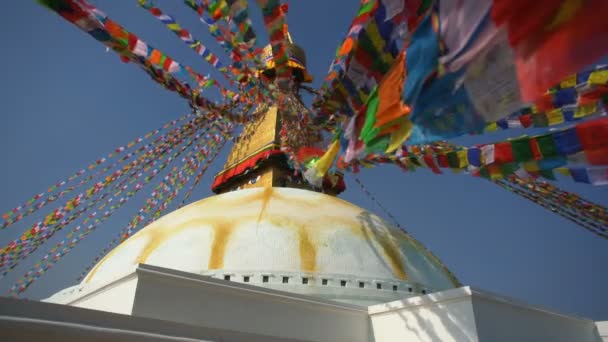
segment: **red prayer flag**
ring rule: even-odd
[[[593,90],[584,93],[579,96],[578,103],[579,106],[583,106],[588,104],[595,103],[602,99],[604,96],[608,95],[608,86],[596,86]]]
[[[540,97],[535,103],[539,112],[545,112],[554,109],[553,102],[553,94],[551,93],[546,93]]]
[[[532,152],[533,158],[535,160],[540,160],[543,158],[540,148],[536,139],[536,138],[533,137],[529,139],[530,144],[530,148]]]
[[[437,166],[431,154],[425,154],[423,159],[429,168],[431,168],[432,172],[436,174],[440,174],[442,173],[440,169]]]
[[[524,114],[526,115],[521,115],[519,118],[519,120],[523,127],[527,128],[533,125],[533,123],[532,116],[529,114]]]
[[[540,27],[532,25],[540,30],[543,40],[537,35],[525,41],[521,41],[515,48],[517,70],[523,101],[533,101],[541,96],[546,90],[569,75],[577,72],[608,54],[608,21],[605,17],[608,13],[608,1],[602,0],[587,0],[580,8],[576,6],[570,8],[566,2],[559,2],[552,0],[530,2],[530,3],[541,4],[545,12],[553,14],[550,21],[546,22]],[[523,12],[516,12],[517,17],[535,20],[546,19],[546,15],[526,10],[526,16],[520,14]],[[556,4],[560,6],[558,13],[553,13]],[[537,4],[531,7],[537,8]],[[500,0],[506,2],[512,1]]]
[[[608,118],[603,118],[595,120],[589,121],[580,124],[576,126],[576,132],[582,147],[584,151],[599,149],[608,148]]]
[[[449,162],[447,156],[448,155],[442,154],[438,154],[437,159],[438,159],[438,163],[440,167],[447,168],[449,167]]]
[[[603,148],[584,151],[587,161],[592,165],[608,165],[608,147]]]
[[[512,149],[511,142],[501,142],[495,144],[494,159],[495,163],[499,164],[510,163],[514,161],[513,151]]]

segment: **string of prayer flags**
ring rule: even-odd
[[[143,183],[137,183],[132,190],[127,193],[128,196],[132,196],[159,173],[173,161],[199,138],[200,134],[190,137],[186,144],[172,155],[157,168],[152,168],[158,163],[162,161],[166,156],[166,154],[161,154],[161,158],[152,160],[143,170],[145,172],[152,169],[151,173],[146,176]],[[5,275],[17,265],[19,260],[34,252],[44,241],[52,236],[55,232],[51,232],[42,236],[37,240],[33,246],[25,250],[20,250],[18,254],[12,258],[8,268],[3,275]],[[100,199],[101,201],[112,192],[116,197],[123,191],[127,190],[127,180],[131,186],[138,178],[146,175],[140,171],[136,170],[130,176],[118,185],[111,191],[104,194]],[[97,217],[97,210],[88,216],[81,224],[86,225],[92,220],[97,223],[101,220]],[[175,140],[173,145],[166,152],[168,153],[184,141],[180,138]],[[106,205],[112,202],[112,197],[110,197],[105,204],[99,207],[98,210],[103,210]],[[106,219],[112,212],[106,210],[103,215]]]
[[[145,205],[141,208],[137,212],[125,227],[123,227],[119,233],[99,254],[90,265],[85,268],[78,278],[80,282],[97,262],[118,244],[124,241],[140,229],[148,225],[155,218],[161,215],[171,201],[175,196],[168,198],[150,218],[145,224],[141,224],[145,218],[146,213],[149,213],[158,203],[158,198],[162,199],[162,195],[158,197],[166,187],[163,182],[156,187],[152,193],[151,198],[157,199],[146,201]],[[200,179],[225,142],[226,137],[221,134],[231,131],[231,123],[224,124],[218,123],[219,128],[217,132],[213,129],[208,131],[206,138],[202,140],[202,144],[203,148],[208,148],[214,151],[211,157],[207,157],[200,149],[196,156],[202,161],[207,158],[206,163],[199,171],[194,182],[196,184]],[[181,204],[185,202],[192,190],[191,187]],[[198,167],[192,167],[190,169],[193,173]],[[183,182],[180,188],[187,182]],[[165,177],[165,182],[169,179]]]
[[[533,178],[529,177],[525,178],[519,177],[515,175],[507,177],[507,181],[516,183],[520,186],[532,189],[538,193],[553,200],[558,203],[563,203],[572,208],[583,215],[594,220],[608,227],[608,210],[606,207],[587,200],[574,193],[565,191],[548,182],[544,181],[539,178]]]
[[[199,15],[201,22],[207,25],[210,33],[230,57],[233,61],[230,67],[230,72],[240,84],[241,98],[251,100],[248,102],[260,103],[277,97],[273,90],[263,80],[263,74],[258,74],[256,68],[264,68],[259,57],[263,50],[247,44],[240,39],[238,34],[231,31],[230,26],[220,22],[210,16],[203,15],[206,12],[213,13],[215,9],[210,9],[213,3],[204,2],[202,3],[191,0],[185,0],[185,3]],[[248,21],[244,16],[241,20]],[[241,12],[241,16],[247,13]]]
[[[332,63],[327,77],[321,89],[321,94],[315,98],[313,105],[317,110],[321,120],[325,120],[332,115],[338,115],[353,116],[364,110],[364,106],[373,90],[389,70],[399,53],[401,44],[407,35],[405,27],[407,9],[400,1],[374,1],[362,1],[358,14],[354,20],[344,41],[336,54],[336,58]]]
[[[486,125],[485,131],[493,131],[499,129],[541,127],[546,127],[579,120],[606,112],[605,106],[608,101],[608,66],[602,65],[597,65],[592,68],[581,71],[566,78],[557,86],[546,92],[534,106],[521,108],[507,117]]]
[[[449,168],[453,170],[465,170],[473,175],[493,179],[500,179],[513,174],[554,179],[553,171],[570,176],[576,181],[597,185],[606,185],[606,177],[605,168],[608,164],[608,138],[608,118],[601,118],[580,123],[575,126],[564,129],[533,136],[524,136],[490,144],[484,144],[466,148],[443,143],[432,145],[404,145],[393,154],[386,156],[375,153],[362,157],[359,164],[363,166],[381,163],[394,163],[408,170],[412,170],[418,167],[429,167],[434,173],[441,174],[440,168]],[[340,169],[353,169],[354,165],[338,163]]]
[[[150,13],[167,27],[171,31],[176,34],[179,38],[199,55],[220,72],[221,72],[224,77],[233,84],[233,81],[231,77],[228,73],[228,69],[221,61],[218,56],[212,53],[201,41],[194,38],[189,31],[183,28],[176,21],[173,16],[162,12],[160,8],[154,6],[150,0],[138,0],[139,5]],[[216,81],[212,79],[212,84],[216,86],[224,93],[226,90]]]
[[[224,34],[225,38],[233,37],[227,40],[238,45],[239,49],[243,52],[248,49],[250,49],[255,45],[256,37],[251,24],[251,20],[249,19],[247,1],[245,0],[231,0],[223,2],[212,2],[204,1],[197,5],[195,0],[185,0],[191,7],[198,10],[201,16],[204,10],[209,13],[212,20],[217,23],[220,19],[224,19],[235,27],[234,34],[230,33],[229,35]],[[225,32],[226,30],[221,30]]]
[[[134,216],[127,226],[122,230],[119,236],[121,242],[125,240],[132,235],[137,226],[142,227],[141,223],[145,218],[146,214],[150,215],[150,220],[156,219],[175,197],[177,193],[171,194],[171,190],[174,186],[177,191],[181,190],[188,181],[190,176],[195,172],[196,167],[192,165],[192,159],[197,158],[201,158],[203,146],[210,147],[209,141],[213,141],[215,134],[215,129],[211,128],[203,135],[203,133],[197,134],[196,139],[203,137],[198,147],[188,153],[182,161],[182,169],[178,172],[176,166],[172,171],[175,177],[166,178],[164,183],[161,183],[159,190],[153,191],[151,196],[144,205]],[[164,197],[168,198],[164,204],[158,205]],[[186,146],[182,147],[182,151],[191,146],[191,143]],[[151,216],[150,214],[154,208],[158,208]],[[187,176],[182,176],[185,171]]]
[[[287,87],[290,81],[290,69],[287,64],[288,60],[287,47],[287,25],[285,21],[285,17],[279,0],[257,0],[258,4],[262,10],[263,18],[266,29],[269,36],[276,73],[277,84],[278,83],[280,87]]]
[[[231,0],[226,2],[228,2],[230,9],[230,16],[234,22],[240,34],[239,39],[245,43],[247,47],[251,48],[251,47],[255,46],[256,40],[256,36],[253,30],[251,21],[249,17],[248,12],[247,0]]]
[[[46,192],[42,192],[32,198],[23,204],[2,215],[3,222],[1,228],[3,229],[17,222],[47,205],[66,195],[95,178],[113,169],[119,164],[146,149],[162,139],[162,136],[145,145],[140,147],[136,150],[125,155],[112,164],[82,179],[76,184],[63,189],[68,183],[75,180],[87,172],[95,169],[100,165],[120,154],[125,152],[137,144],[146,140],[157,134],[162,130],[165,130],[190,117],[190,113],[166,124],[161,128],[148,133],[144,136],[136,139],[125,145],[121,146],[110,152],[107,156],[92,163],[86,168],[80,170],[66,180],[57,183],[49,188]]]
[[[548,210],[563,217],[600,237],[608,238],[608,225],[606,219],[606,208],[583,199],[577,195],[565,192],[543,181],[531,179],[526,180],[515,176],[510,176],[509,178],[494,181],[494,183]]]
[[[253,61],[255,65],[261,65],[258,55],[260,51],[255,52],[253,47],[244,42],[240,41],[238,35],[233,33],[228,26],[221,23],[212,16],[205,16],[204,12],[213,13],[213,9],[209,7],[213,4],[199,3],[194,0],[185,0],[185,3],[199,15],[200,21],[208,27],[210,33],[233,61],[230,67],[230,71],[240,83],[248,84],[252,87],[256,86],[252,78],[255,72],[254,68],[247,64],[248,61]],[[241,18],[243,21],[248,19]]]
[[[218,146],[214,149],[211,155],[207,160],[203,166],[199,168],[199,170],[191,186],[184,196],[178,208],[183,207],[190,197],[192,193],[197,186],[210,165],[212,164],[223,148],[226,143],[230,140],[229,137],[232,133],[232,129],[229,125],[227,128],[221,131],[221,135],[222,139]]]
[[[174,75],[183,75],[189,77],[198,83],[207,79],[189,67],[183,66],[172,58],[151,46],[107,17],[103,12],[83,0],[40,0],[49,8],[99,41],[109,48],[117,52],[125,62],[131,62],[144,70],[156,81],[168,89],[177,92],[194,106],[211,111],[221,110],[225,111],[229,105],[220,106],[201,96],[200,92],[192,90],[189,85],[178,80]],[[237,94],[232,94],[235,98]]]
[[[116,210],[120,208],[130,198],[139,190],[143,187],[140,183],[139,186],[125,196],[121,198],[119,202],[111,206],[109,210],[105,211],[102,217],[91,224],[84,231],[80,232],[81,226],[79,225],[67,234],[66,238],[53,247],[40,261],[12,286],[10,291],[13,296],[16,296],[24,291],[64,256],[70,252],[76,245],[79,242],[92,232]],[[155,204],[164,197],[166,198],[158,210],[154,213],[153,217],[158,217],[168,206],[189,179],[196,169],[198,165],[193,166],[192,164],[186,161],[199,153],[199,149],[206,144],[206,140],[201,140],[196,149],[190,150],[182,160],[182,165],[179,171],[176,165],[173,168],[159,185],[154,190],[146,202],[146,205]],[[143,185],[151,181],[153,177],[146,179]],[[192,144],[188,143],[185,145],[186,149]],[[171,162],[173,159],[168,159],[167,164]],[[185,176],[182,174],[186,172]]]
[[[99,194],[97,198],[73,213],[69,216],[70,211],[74,211],[76,204],[71,207],[66,206],[53,211],[43,220],[33,225],[31,229],[26,230],[20,239],[9,242],[4,248],[0,249],[0,270],[5,274],[16,266],[20,260],[33,252],[43,243],[51,237],[58,231],[65,227],[112,194],[108,201],[116,194],[126,190],[126,182],[132,184],[136,180],[133,176],[140,175],[141,171],[149,171],[158,159],[149,159],[154,155],[163,156],[165,152],[169,151],[181,142],[181,135],[191,135],[195,125],[185,124],[176,136],[166,136],[168,144],[161,150],[158,145],[154,151],[142,156],[137,160],[125,166],[122,172],[95,184],[92,191],[87,190],[86,195],[79,194],[75,199],[83,203],[94,195]],[[109,191],[101,191],[118,179],[120,175],[125,175],[129,170],[133,171],[125,177]],[[88,215],[82,224],[87,224],[95,215]],[[154,169],[153,174],[160,170]],[[200,117],[195,119],[200,123]],[[149,175],[146,179],[152,178]],[[175,156],[169,160],[170,162]]]

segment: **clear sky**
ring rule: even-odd
[[[122,63],[114,53],[105,51],[105,47],[58,16],[31,1],[12,1],[0,24],[2,78],[4,83],[0,95],[0,211],[5,212],[112,150],[189,111],[187,104],[175,94],[165,90],[134,66]],[[406,229],[443,260],[462,283],[560,311],[600,320],[608,320],[608,300],[606,262],[608,258],[608,242],[561,218],[485,180],[454,174],[435,175],[425,170],[405,174],[395,167],[384,166],[361,173],[360,179],[393,214]],[[295,0],[290,2],[289,25],[294,41],[306,49],[310,71],[316,78],[314,86],[320,85],[335,51],[357,10],[358,1]],[[75,283],[75,279],[139,207],[142,197],[138,197],[139,202],[128,205],[83,242],[26,292],[27,298],[40,299]],[[138,7],[136,0],[96,0],[94,4],[146,41],[203,74],[210,73],[219,79],[209,66],[154,18]],[[178,0],[156,0],[158,4],[216,52],[225,57],[193,13]],[[560,177],[558,185],[605,205],[608,204],[608,188],[580,185]],[[381,210],[347,176],[348,191],[341,197],[383,216]],[[17,278],[25,273],[49,246],[44,247],[0,282],[0,295],[4,295]],[[225,151],[209,171],[192,198],[199,199],[211,195],[209,189],[214,173],[220,170]],[[33,217],[0,232],[1,244],[16,237],[38,217]],[[465,137],[457,141],[465,144],[504,139],[505,133],[480,137]],[[250,10],[258,36],[264,37],[258,8]],[[268,39],[262,38],[259,44],[265,44]],[[51,242],[59,241],[57,235]]]

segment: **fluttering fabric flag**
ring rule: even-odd
[[[509,41],[516,51],[518,77],[525,100],[534,100],[550,87],[557,83],[565,76],[575,72],[597,61],[608,53],[608,22],[604,19],[608,9],[608,2],[600,0],[589,0],[585,1],[571,0],[553,1],[547,0],[534,2],[495,0],[491,15],[494,20],[508,31]],[[516,13],[528,13],[524,17]],[[555,50],[564,52],[556,54]]]
[[[550,5],[535,4],[531,5],[524,1],[518,2],[514,6],[506,5],[507,1],[480,1],[460,2],[444,0],[438,2],[437,10],[431,10],[412,33],[412,39],[406,43],[407,69],[408,77],[404,92],[404,101],[414,109],[411,118],[415,125],[410,143],[423,143],[470,133],[481,133],[478,126],[516,128],[521,124],[530,127],[529,118],[525,117],[523,123],[518,120],[498,121],[534,101],[549,99],[550,107],[538,105],[544,117],[535,126],[557,125],[576,119],[576,108],[564,106],[577,105],[576,79],[566,83],[570,89],[557,89],[545,96],[546,91],[578,71],[608,54],[607,44],[585,45],[605,40],[608,27],[599,14],[591,12],[596,10],[604,15],[608,12],[606,4],[599,5],[594,1],[550,1]],[[449,103],[457,103],[460,111],[448,106],[442,107],[439,101],[430,101],[438,108],[432,111],[436,116],[422,114],[429,105],[420,102],[437,94],[437,89],[442,89],[442,94],[451,94],[456,98]],[[540,11],[543,15],[520,18],[516,9],[527,10],[528,6],[535,13]],[[595,79],[602,81],[603,77],[598,72]],[[553,51],[564,51],[565,58]],[[590,56],[583,56],[586,49],[591,51]],[[535,27],[541,29],[542,35],[534,31]],[[452,119],[452,113],[456,113],[457,120]],[[586,20],[590,21],[588,25],[580,24]],[[588,39],[582,37],[584,31]]]
[[[246,122],[248,112],[244,109],[252,107],[246,104],[240,109],[243,113],[234,113],[232,108],[239,104],[238,94],[227,93],[221,94],[225,97],[232,96],[225,104],[217,104],[202,96],[198,90],[192,89],[188,83],[178,80],[175,76],[183,76],[194,80],[197,84],[208,79],[194,71],[191,67],[185,66],[177,62],[172,58],[146,43],[114,21],[109,18],[102,12],[83,0],[39,0],[44,2],[48,7],[120,55],[122,60],[137,65],[145,71],[156,81],[169,90],[176,92],[189,101],[191,106],[218,113],[235,122]]]
[[[276,73],[277,84],[281,87],[287,87],[290,81],[290,69],[287,65],[288,60],[287,43],[287,29],[286,18],[281,7],[279,0],[257,0],[258,4],[262,10],[263,18],[265,27],[270,38],[270,44],[272,48],[272,52]]]
[[[333,115],[340,115],[353,116],[362,110],[370,95],[388,71],[399,54],[404,40],[408,33],[406,28],[407,8],[400,0],[363,0],[358,12],[342,44],[338,49],[320,93],[315,99],[313,106],[317,109],[318,119],[324,120]]]

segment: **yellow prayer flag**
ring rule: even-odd
[[[574,118],[582,118],[590,115],[596,112],[597,111],[597,107],[596,103],[592,103],[586,105],[580,106],[577,108],[574,114]]]
[[[569,169],[565,167],[560,167],[553,170],[556,172],[557,172],[562,175],[566,176],[570,176],[571,174]]]
[[[497,130],[498,128],[497,124],[496,122],[492,122],[485,127],[485,131],[488,132],[493,132]]]
[[[608,83],[608,70],[599,70],[591,73],[587,82],[591,85],[603,85],[607,83]]]
[[[548,123],[549,126],[556,125],[563,123],[565,121],[564,118],[563,112],[558,108],[559,109],[554,109],[550,111],[545,113]]]
[[[180,31],[181,29],[180,25],[176,23],[170,23],[172,24],[167,24],[167,27],[172,31]]]
[[[576,86],[576,74],[574,74],[569,76],[560,83],[560,87],[563,89],[568,88],[572,88]]]
[[[532,105],[531,108],[532,113],[539,113],[538,108],[536,105]]]
[[[466,149],[462,149],[464,150],[457,151],[457,153],[459,164],[459,168],[464,168],[468,166],[469,165],[468,158],[468,153]]]
[[[316,162],[315,167],[316,171],[319,176],[323,176],[327,173],[329,169],[333,164],[336,157],[339,152],[341,147],[340,140],[336,139],[330,146],[321,158]]]
[[[389,145],[385,153],[391,153],[393,152],[402,145],[404,141],[408,139],[412,131],[413,125],[409,119],[406,119],[403,123],[399,124],[399,128],[395,131],[391,133]]]
[[[535,161],[530,161],[522,163],[522,164],[524,168],[527,172],[538,172],[540,169],[538,163]]]

